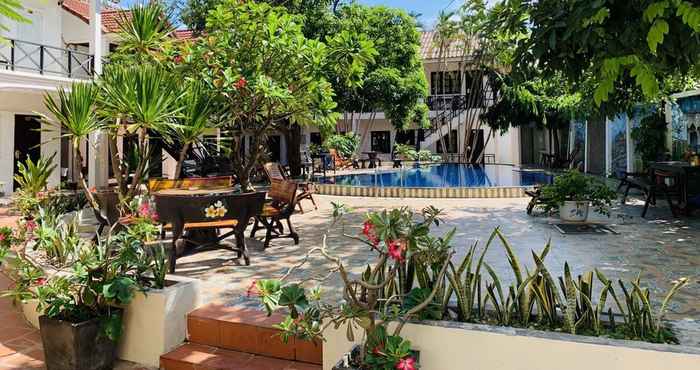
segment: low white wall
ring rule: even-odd
[[[490,370],[587,370],[595,369],[606,370],[696,370],[700,369],[700,349],[687,347],[595,338],[529,330],[444,322],[436,322],[435,325],[407,324],[402,332],[402,336],[411,341],[414,349],[420,351],[421,370],[444,370],[467,369]],[[345,336],[345,326],[337,330],[328,330],[323,349],[323,370],[329,370],[351,347]]]
[[[148,290],[145,295],[139,292],[124,310],[124,333],[119,345],[118,358],[150,366],[159,367],[159,356],[173,349],[185,341],[187,332],[187,314],[201,305],[200,286],[199,280],[176,276],[168,276],[168,280],[178,282],[162,290]]]

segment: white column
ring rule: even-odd
[[[96,75],[102,74],[102,33],[101,10],[101,0],[90,0],[90,52],[94,57],[94,71]]]
[[[108,182],[108,147],[106,134],[102,132],[96,132],[90,136],[90,156],[88,159],[88,180],[90,187],[96,187],[98,188],[106,186]],[[102,73],[102,33],[101,10],[101,0],[90,0],[90,53],[93,55],[95,79]]]

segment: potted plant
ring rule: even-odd
[[[124,308],[123,314],[124,332],[118,348],[118,358],[158,368],[160,355],[169,351],[182,343],[186,338],[186,314],[199,306],[199,286],[196,279],[167,275],[168,267],[168,254],[162,241],[156,240],[160,230],[156,224],[157,216],[146,199],[130,219],[123,232],[117,235],[117,243],[124,248],[131,248],[136,257],[135,277],[142,288]]]
[[[277,310],[286,310],[288,316],[277,326],[281,331],[283,342],[293,337],[309,341],[321,341],[325,328],[347,326],[346,336],[349,341],[355,341],[357,330],[364,331],[362,344],[340,360],[334,369],[394,369],[411,370],[417,368],[417,353],[412,350],[411,343],[401,336],[401,330],[408,320],[434,316],[436,302],[443,300],[445,291],[445,277],[452,252],[449,246],[453,231],[441,238],[429,236],[430,225],[439,223],[439,211],[431,207],[423,210],[419,221],[415,221],[417,215],[405,208],[368,214],[363,227],[363,237],[345,236],[361,241],[377,258],[359,278],[350,277],[341,257],[336,255],[327,247],[325,236],[321,246],[313,248],[308,254],[319,254],[330,264],[328,278],[337,273],[344,285],[344,300],[337,304],[324,303],[320,289],[308,290],[302,285],[310,279],[299,282],[287,282],[290,275],[310,259],[305,258],[300,264],[290,269],[282,278],[275,280],[261,280],[254,282],[249,290],[249,295],[257,295],[269,314]],[[348,209],[341,205],[334,205],[332,229]],[[421,279],[413,279],[413,272],[420,269]]]
[[[586,176],[574,168],[560,175],[555,177],[553,184],[543,186],[541,190],[541,198],[544,202],[539,206],[546,212],[559,211],[560,218],[565,221],[582,222],[588,219],[589,207],[593,206],[595,211],[605,215],[609,215],[609,208],[617,195],[613,190],[609,188],[602,182],[590,176]]]
[[[122,308],[132,300],[135,290],[139,288],[134,273],[134,255],[129,247],[121,248],[112,240],[108,240],[97,244],[80,244],[70,268],[45,279],[35,289],[30,291],[38,300],[38,310],[44,313],[39,319],[42,340],[47,368],[53,370],[94,370],[111,369],[115,359],[117,344],[122,332]]]

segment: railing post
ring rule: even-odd
[[[39,68],[40,70],[40,74],[43,74],[44,72],[44,46],[42,45],[40,45],[40,64]]]
[[[11,40],[11,64],[11,70],[15,71],[15,40]]]
[[[69,78],[72,77],[72,52],[69,48],[67,51],[68,60],[67,67],[68,71],[68,76]]]

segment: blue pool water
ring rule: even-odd
[[[329,176],[321,179],[320,183],[352,186],[385,187],[428,188],[453,187],[506,187],[529,186],[551,182],[552,176],[540,171],[522,171],[517,167],[505,165],[471,165],[450,163],[400,169],[379,171],[370,173]]]

